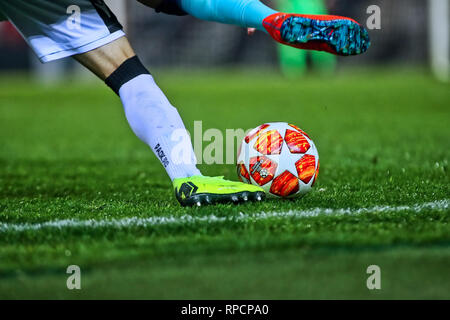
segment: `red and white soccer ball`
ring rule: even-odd
[[[319,157],[317,149],[314,143],[307,134],[298,127],[294,125],[280,122],[274,123],[266,123],[250,131],[241,143],[238,154],[237,163],[237,171],[239,178],[242,182],[260,186],[263,188],[268,196],[287,198],[298,197],[303,195],[310,191],[315,182],[319,173]]]

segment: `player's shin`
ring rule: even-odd
[[[127,120],[135,134],[152,149],[165,168],[171,179],[182,178],[201,174],[196,167],[196,161],[191,142],[182,120],[176,108],[172,106],[149,73],[136,56],[127,60],[105,80],[106,84],[112,88],[120,97],[123,104]]]

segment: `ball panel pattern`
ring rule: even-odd
[[[277,130],[270,130],[259,135],[253,147],[259,152],[264,155],[276,155],[281,154],[283,143],[283,138]]]
[[[297,126],[292,124],[289,124],[289,126],[295,129],[301,133],[305,136],[309,138],[310,138],[309,135]]]
[[[261,132],[265,129],[271,125],[268,124],[264,124],[250,131],[246,137],[244,139],[245,142],[248,143]]]
[[[241,182],[248,183],[250,183],[250,176],[246,168],[244,163],[241,163],[237,165],[238,176]]]
[[[287,197],[296,193],[299,191],[299,182],[296,176],[288,171],[284,171],[283,173],[279,175],[274,179],[270,188],[270,192],[275,195],[283,197]]]
[[[308,184],[314,175],[315,173],[315,157],[311,155],[304,155],[300,160],[295,163],[299,179],[305,183],[306,184]]]
[[[314,143],[305,132],[295,125],[281,122],[276,122],[272,123],[266,123],[252,130],[243,140],[238,151],[237,168],[237,173],[239,178],[242,182],[260,186],[264,189],[268,197],[277,198],[284,198],[301,197],[310,191],[318,176],[319,166],[319,157],[317,149]]]
[[[320,161],[318,159],[317,162],[317,168],[316,173],[314,177],[313,182],[312,181],[311,187],[314,186],[314,185],[319,174],[320,165]]]
[[[308,141],[303,134],[300,133],[296,131],[287,129],[286,132],[285,137],[285,141],[291,153],[298,154],[307,152],[310,147],[310,145]]]
[[[275,173],[277,168],[277,164],[266,157],[262,156],[258,156],[250,159],[250,163],[249,167],[251,176],[256,183],[261,186],[265,185],[273,179]]]

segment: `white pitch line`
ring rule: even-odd
[[[221,217],[214,215],[198,216],[192,215],[170,216],[157,216],[145,218],[132,217],[128,218],[95,220],[96,219],[84,220],[69,219],[61,220],[56,220],[39,223],[0,223],[0,233],[13,232],[20,232],[47,229],[87,228],[91,229],[102,228],[109,228],[122,229],[132,227],[152,227],[162,225],[190,225],[203,222],[211,223],[236,222],[246,222],[270,219],[297,218],[313,217],[321,215],[356,215],[375,212],[399,212],[410,211],[418,213],[428,210],[444,211],[449,210],[450,199],[436,201],[408,206],[376,206],[367,208],[353,209],[349,208],[343,209],[319,208],[304,210],[292,210],[284,212],[265,212],[245,214],[241,212],[239,215]]]

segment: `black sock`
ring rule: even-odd
[[[106,77],[105,83],[119,96],[119,90],[121,86],[130,80],[142,74],[150,74],[150,73],[141,62],[137,56],[135,56],[128,59],[124,62],[107,78]]]

